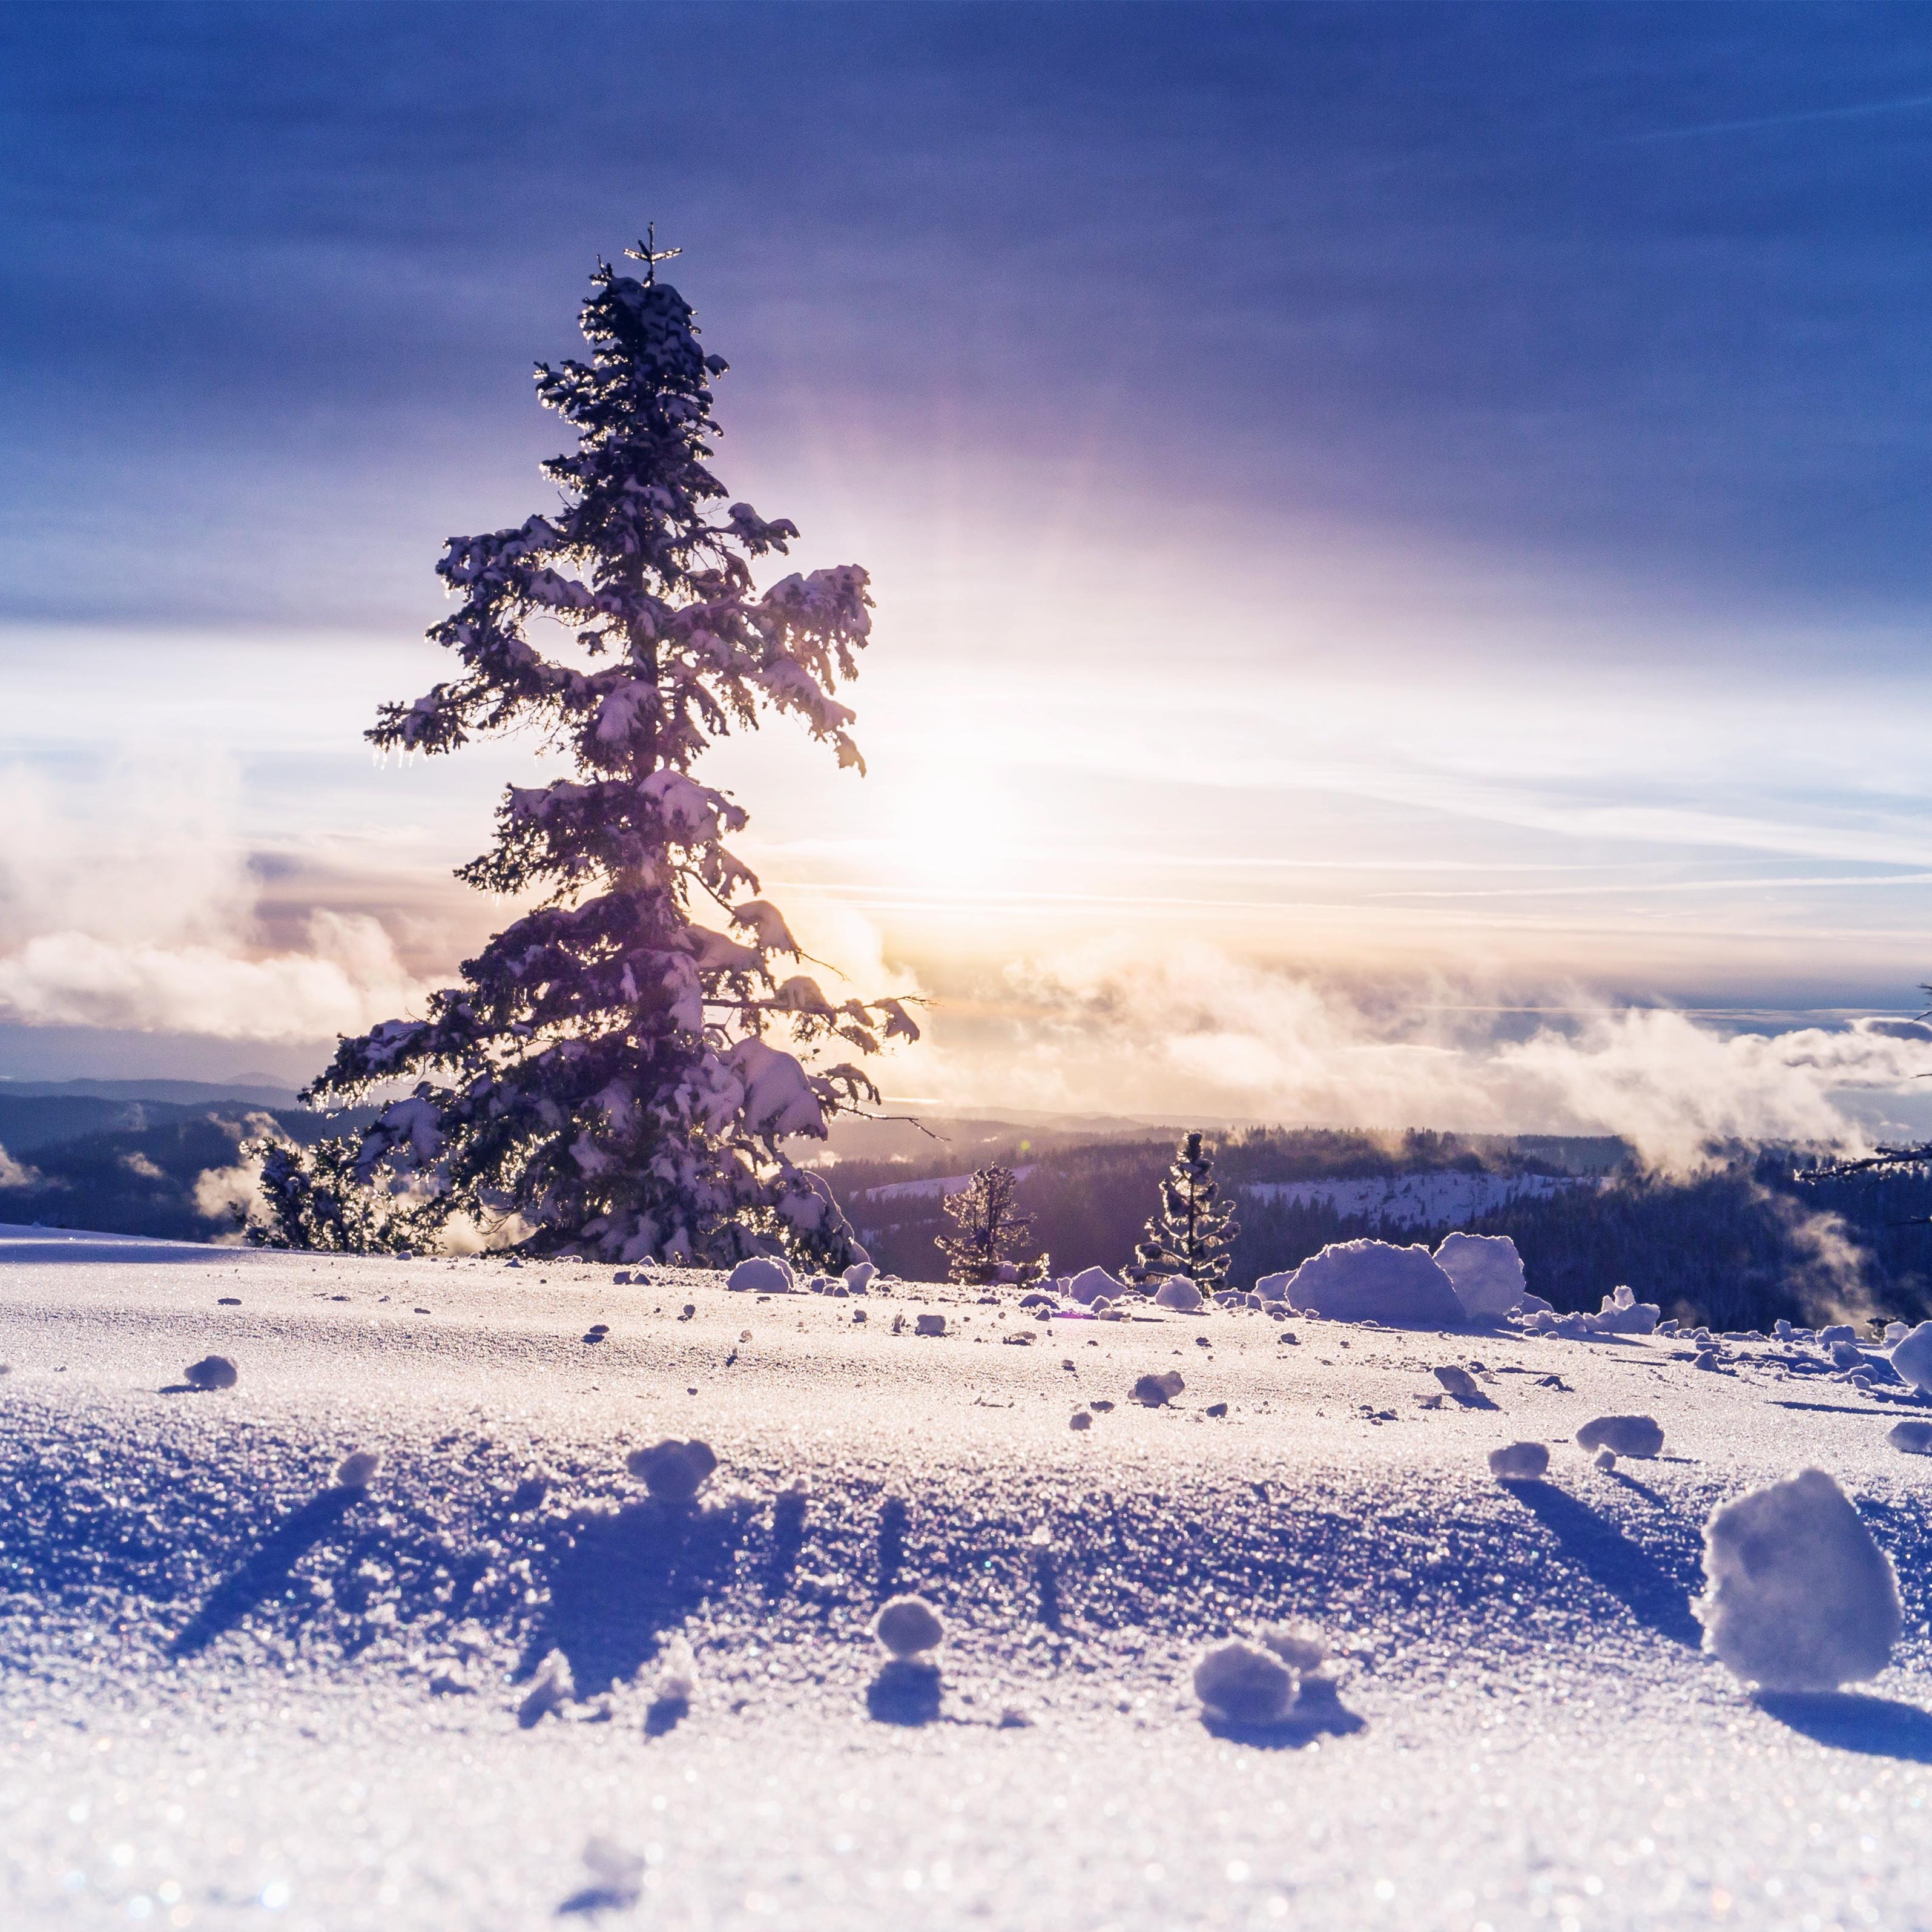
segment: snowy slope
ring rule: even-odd
[[[328,1261],[203,1250],[187,1266],[136,1259],[0,1265],[0,1924],[529,1928],[603,1906],[604,1924],[684,1928],[1120,1927],[1916,1926],[1932,1922],[1932,1648],[1926,1639],[1928,1464],[1885,1446],[1896,1412],[1748,1345],[1720,1372],[1694,1370],[1676,1343],[1391,1333],[1247,1314],[1045,1323],[949,1290],[760,1300],[694,1275],[622,1287],[589,1265]],[[1809,1461],[1838,1474],[1901,1572],[1909,1634],[1874,1696],[1756,1704],[1696,1646],[1698,1529],[1712,1504]],[[1202,1723],[1186,1676],[1202,1642],[1283,1614],[1315,1617],[1348,1654],[1335,1726],[1291,1740],[1218,1736]],[[881,1694],[866,1620],[893,1588],[924,1592],[948,1621],[943,1703],[931,1719]],[[623,1465],[628,1448],[696,1434],[722,1462],[694,1517],[650,1504]],[[1635,1408],[1663,1420],[1665,1456],[1601,1474],[1568,1438],[1591,1415]],[[1503,1487],[1486,1474],[1486,1450],[1520,1436],[1556,1443],[1549,1484]],[[700,1682],[688,1715],[653,1706],[652,1679],[676,1634],[690,1638]],[[534,1672],[553,1651],[568,1660],[575,1695],[526,1725]],[[213,1351],[240,1367],[232,1392],[178,1393],[182,1367]],[[1475,1404],[1424,1406],[1447,1364],[1480,1364]],[[1176,1369],[1186,1388],[1166,1408],[1124,1400],[1137,1376]],[[334,1486],[352,1447],[382,1452],[367,1492]],[[919,1311],[946,1314],[945,1336],[911,1334]]]
[[[1240,1192],[1248,1198],[1301,1206],[1328,1205],[1346,1219],[1359,1218],[1383,1228],[1454,1228],[1520,1199],[1544,1199],[1576,1186],[1596,1188],[1606,1184],[1600,1177],[1421,1172],[1396,1176],[1244,1185]]]

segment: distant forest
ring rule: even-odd
[[[1918,1318],[1932,1311],[1932,1180],[1844,1180],[1802,1187],[1792,1179],[1796,1158],[1787,1150],[1740,1150],[1711,1172],[1681,1181],[1643,1175],[1616,1140],[1256,1130],[1230,1136],[1218,1150],[1216,1172],[1225,1185],[1450,1172],[1603,1176],[1604,1184],[1515,1202],[1463,1223],[1472,1232],[1510,1235],[1522,1252],[1531,1288],[1561,1309],[1597,1309],[1603,1297],[1625,1282],[1669,1312],[1724,1327],[1762,1326],[1780,1316],[1801,1322],[1845,1310]],[[1096,1264],[1116,1269],[1130,1257],[1174,1143],[1165,1137],[1031,1152],[1019,1142],[993,1156],[1028,1171],[1018,1192],[1036,1241],[1060,1274]],[[952,1172],[940,1149],[926,1164],[842,1162],[829,1174],[836,1192],[881,1265],[910,1280],[940,1274],[933,1238],[943,1222],[938,1196],[870,1198],[871,1190]],[[1246,1286],[1261,1274],[1291,1268],[1330,1242],[1368,1237],[1433,1244],[1448,1227],[1388,1227],[1322,1205],[1241,1199],[1232,1281]]]
[[[1642,1175],[1616,1139],[1254,1129],[1229,1135],[1216,1148],[1216,1176],[1232,1191],[1255,1184],[1452,1173],[1594,1176],[1604,1183],[1513,1202],[1466,1222],[1474,1232],[1509,1234],[1522,1252],[1531,1287],[1561,1309],[1594,1308],[1620,1283],[1684,1318],[1742,1328],[1844,1310],[1922,1318],[1932,1305],[1932,1179],[1844,1180],[1814,1187],[1795,1184],[1789,1151],[1743,1150],[1710,1173],[1678,1181]],[[341,1124],[300,1108],[254,1107],[244,1100],[205,1103],[0,1094],[0,1220],[204,1241],[235,1234],[218,1178],[237,1162],[238,1144],[267,1118],[305,1142]],[[936,1280],[942,1272],[934,1238],[944,1225],[938,1190],[880,1199],[873,1190],[962,1173],[995,1160],[1024,1172],[1019,1202],[1058,1273],[1124,1264],[1141,1236],[1176,1136],[1083,1139],[1018,1127],[999,1139],[976,1132],[926,1143],[922,1160],[844,1160],[822,1170],[881,1266],[909,1280]],[[1448,1227],[1388,1227],[1322,1206],[1241,1198],[1232,1279],[1238,1286],[1296,1264],[1330,1242],[1370,1236],[1432,1244]]]

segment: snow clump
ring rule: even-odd
[[[1704,1646],[1741,1678],[1772,1690],[1828,1690],[1874,1676],[1885,1668],[1903,1626],[1896,1573],[1834,1478],[1814,1468],[1755,1491],[1714,1510],[1706,1523],[1704,1568],[1708,1587],[1691,1606],[1705,1628]]]
[[[944,1639],[944,1626],[935,1610],[923,1598],[914,1595],[901,1595],[889,1600],[879,1610],[872,1628],[875,1639],[892,1658],[904,1660],[922,1654],[936,1648]]]
[[[688,1640],[681,1634],[675,1635],[666,1644],[653,1684],[653,1696],[659,1704],[688,1707],[694,1700],[698,1687],[698,1673],[694,1653]]]
[[[1434,1259],[1448,1276],[1465,1316],[1474,1319],[1490,1319],[1504,1316],[1521,1306],[1525,1290],[1525,1270],[1514,1240],[1506,1236],[1484,1236],[1456,1232],[1446,1235],[1435,1251]]]
[[[1195,1312],[1202,1306],[1202,1296],[1196,1285],[1185,1276],[1174,1276],[1166,1281],[1155,1294],[1154,1299],[1158,1306],[1183,1312]]]
[[[1892,1447],[1904,1454],[1932,1454],[1932,1423],[1910,1420],[1897,1422],[1888,1433],[1887,1440]]]
[[[1208,1714],[1238,1724],[1264,1726],[1280,1722],[1300,1691],[1298,1673],[1269,1649],[1237,1638],[1210,1648],[1198,1660],[1192,1674],[1194,1691]]]
[[[575,1694],[574,1677],[568,1660],[561,1650],[553,1649],[543,1658],[518,1710],[519,1726],[528,1730],[572,1700]]]
[[[779,1256],[753,1256],[737,1264],[728,1279],[727,1287],[730,1291],[785,1294],[794,1292],[796,1280],[789,1264]]]
[[[1636,1302],[1633,1292],[1628,1286],[1620,1286],[1604,1299],[1600,1312],[1588,1319],[1592,1327],[1600,1333],[1647,1335],[1654,1333],[1662,1314],[1659,1304]]]
[[[1576,1440],[1584,1450],[1608,1449],[1619,1456],[1651,1459],[1660,1453],[1664,1439],[1663,1430],[1654,1418],[1647,1414],[1609,1414],[1597,1417],[1583,1424],[1576,1432]]]
[[[185,1380],[190,1387],[199,1390],[226,1390],[236,1386],[239,1373],[235,1364],[226,1357],[212,1354],[189,1365],[184,1372]]]
[[[1455,1364],[1435,1366],[1432,1372],[1444,1391],[1460,1401],[1480,1401],[1483,1394],[1474,1378],[1468,1371]]]
[[[1890,1358],[1892,1365],[1900,1376],[1922,1391],[1932,1393],[1932,1322],[1919,1323],[1893,1346]]]
[[[1280,1301],[1286,1298],[1288,1286],[1293,1279],[1294,1270],[1289,1270],[1262,1276],[1256,1282],[1256,1293],[1264,1301]]]
[[[946,1331],[946,1318],[944,1313],[926,1312],[919,1314],[916,1319],[916,1331],[920,1336],[943,1336]]]
[[[1101,1268],[1093,1265],[1068,1280],[1064,1292],[1067,1298],[1088,1306],[1102,1296],[1112,1301],[1126,1292],[1124,1284]]]
[[[334,1480],[337,1488],[360,1490],[366,1488],[380,1467],[381,1458],[379,1452],[356,1448],[344,1456],[335,1471]]]
[[[1491,1474],[1502,1480],[1536,1480],[1546,1475],[1550,1459],[1547,1447],[1540,1442],[1519,1441],[1502,1446],[1489,1452],[1488,1462]]]
[[[1463,1312],[1451,1280],[1426,1248],[1364,1239],[1328,1245],[1295,1270],[1287,1296],[1295,1307],[1333,1319],[1360,1321],[1373,1319],[1427,1328],[1460,1324]]]
[[[717,1468],[717,1458],[710,1446],[701,1441],[668,1439],[632,1451],[626,1460],[630,1473],[644,1480],[651,1496],[661,1502],[686,1504],[694,1499],[702,1484]]]
[[[1163,1373],[1146,1373],[1137,1378],[1130,1391],[1132,1399],[1147,1407],[1161,1406],[1183,1393],[1186,1384],[1178,1371],[1168,1371]]]
[[[844,1271],[842,1279],[849,1291],[855,1294],[868,1293],[871,1283],[878,1276],[879,1270],[874,1264],[866,1261],[854,1264]]]

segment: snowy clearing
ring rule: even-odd
[[[1928,1642],[1928,1465],[1888,1436],[1932,1406],[1805,1341],[1408,1332],[1230,1308],[1065,1319],[992,1293],[877,1283],[867,1296],[728,1292],[721,1276],[549,1262],[344,1261],[201,1250],[194,1262],[24,1261],[0,1268],[0,1657],[4,1657],[0,1923],[22,1926],[530,1928],[585,1912],[652,1927],[1576,1927],[1907,1925],[1932,1918],[1932,1652]],[[1905,1628],[1886,1669],[1854,1694],[1753,1694],[1700,1646],[1706,1517],[1806,1466],[1831,1474],[1898,1575]],[[1229,1642],[1268,1650],[1279,1625],[1318,1631],[1330,1654],[1295,1701],[1270,1670],[1241,1721],[1197,1692],[1196,1667]],[[1595,1418],[1654,1416],[1664,1453],[1605,1472],[1575,1438]],[[944,1626],[943,1646],[891,1658],[873,1633],[882,1606],[908,1596]],[[1517,1442],[1547,1450],[1545,1478],[1492,1475],[1491,1452]],[[236,1364],[232,1388],[182,1389],[182,1366],[218,1355]],[[1177,1376],[1180,1391],[1151,1406],[1131,1396],[1142,1377]],[[1461,1369],[1479,1400],[1444,1400],[1439,1367]]]

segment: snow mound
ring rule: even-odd
[[[1286,1298],[1288,1286],[1293,1279],[1294,1270],[1271,1274],[1259,1277],[1254,1286],[1256,1294],[1264,1300],[1280,1301]]]
[[[1484,1236],[1457,1232],[1447,1234],[1435,1250],[1435,1260],[1448,1276],[1466,1316],[1478,1319],[1495,1318],[1507,1314],[1520,1306],[1526,1288],[1522,1262],[1513,1240],[1506,1236]]]
[[[1299,1673],[1269,1648],[1237,1639],[1210,1647],[1197,1661],[1192,1676],[1194,1690],[1208,1713],[1238,1724],[1263,1726],[1279,1723],[1300,1691]]]
[[[1906,1454],[1932,1454],[1932,1423],[1908,1420],[1898,1422],[1888,1433],[1887,1442],[1894,1448]]]
[[[875,1264],[867,1261],[854,1264],[844,1271],[842,1279],[849,1291],[855,1294],[868,1293],[871,1283],[878,1276],[879,1270]]]
[[[1646,1335],[1654,1333],[1662,1314],[1659,1304],[1636,1302],[1634,1292],[1628,1286],[1620,1286],[1610,1295],[1604,1298],[1599,1313],[1588,1318],[1592,1327],[1600,1333]]]
[[[1202,1305],[1202,1295],[1194,1283],[1183,1276],[1168,1278],[1156,1292],[1154,1298],[1157,1306],[1185,1312],[1198,1310]]]
[[[1605,1414],[1590,1420],[1577,1430],[1575,1439],[1585,1450],[1608,1449],[1617,1455],[1650,1459],[1660,1453],[1664,1439],[1664,1431],[1654,1418],[1647,1414]]]
[[[1300,1266],[1289,1283],[1287,1298],[1297,1308],[1330,1318],[1358,1321],[1374,1319],[1424,1328],[1460,1324],[1463,1311],[1450,1279],[1426,1249],[1364,1239],[1329,1245]]]
[[[796,1278],[788,1263],[779,1257],[755,1256],[740,1262],[732,1270],[726,1284],[730,1291],[766,1293],[791,1293],[796,1288]]]
[[[1184,1391],[1185,1382],[1178,1371],[1169,1371],[1162,1373],[1146,1373],[1137,1378],[1130,1391],[1132,1399],[1147,1407],[1158,1407],[1170,1401]]]
[[[1501,1446],[1489,1453],[1488,1462],[1491,1474],[1502,1480],[1534,1480],[1546,1474],[1550,1461],[1548,1448],[1540,1442],[1520,1441]]]
[[[334,1476],[335,1486],[345,1490],[364,1490],[380,1468],[381,1458],[379,1452],[356,1448],[345,1456],[337,1468]]]
[[[238,1381],[238,1371],[234,1362],[225,1357],[212,1354],[189,1365],[184,1372],[185,1382],[193,1388],[202,1390],[226,1390],[235,1387]]]
[[[872,1631],[880,1644],[894,1659],[905,1660],[928,1652],[944,1641],[944,1626],[935,1610],[923,1599],[913,1594],[893,1597],[882,1606],[874,1621]]]
[[[1932,1394],[1932,1321],[1919,1324],[1894,1345],[1890,1358],[1892,1366],[1900,1377],[1920,1390]]]
[[[1097,1298],[1115,1299],[1126,1292],[1125,1285],[1100,1267],[1093,1266],[1082,1271],[1067,1281],[1064,1292],[1068,1299],[1089,1306]]]
[[[1715,1509],[1706,1523],[1704,1568],[1708,1587],[1691,1606],[1705,1628],[1704,1646],[1740,1678],[1772,1690],[1827,1690],[1872,1677],[1885,1668],[1904,1624],[1896,1574],[1846,1496],[1832,1475],[1812,1468]]]
[[[626,1460],[630,1473],[644,1480],[652,1497],[667,1503],[687,1504],[694,1500],[702,1485],[717,1467],[717,1458],[708,1444],[701,1441],[668,1439],[632,1451]]]

